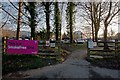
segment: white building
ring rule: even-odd
[[[73,38],[76,39],[78,39],[83,38],[83,35],[81,31],[75,31],[73,34]]]

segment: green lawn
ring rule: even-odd
[[[87,49],[87,44],[85,43],[81,44],[77,44],[73,43],[74,44],[62,44],[61,48],[66,50],[70,52],[72,52],[78,50],[82,50]]]
[[[120,63],[119,65],[120,61],[120,56],[117,58],[113,57],[99,58],[92,58],[88,60],[92,65],[105,68],[113,69],[120,70]]]
[[[118,69],[120,69],[120,55],[119,51],[115,53],[115,51],[111,51],[107,52],[103,51],[90,51],[90,55],[102,56],[104,58],[96,58],[94,57],[93,59],[93,57],[87,60],[90,62],[90,63],[96,66],[107,68],[120,70]],[[100,49],[101,50],[103,50],[103,46],[102,49],[101,48],[100,46],[99,48],[95,48],[95,50],[99,50]],[[116,50],[114,48],[110,48],[110,50]],[[113,44],[108,44],[111,45]]]

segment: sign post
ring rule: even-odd
[[[93,42],[90,38],[87,42],[87,57],[89,60],[90,56],[90,49],[93,48],[94,43]]]
[[[93,46],[94,44],[92,40],[89,40],[88,43],[88,48],[93,48]]]
[[[55,41],[50,41],[50,46],[51,48],[55,48]]]

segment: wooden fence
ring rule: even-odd
[[[51,64],[52,60],[56,60],[60,55],[57,49],[55,52],[55,47],[51,46],[53,47],[48,46],[50,47],[46,46],[46,42],[45,44],[46,41],[41,42],[43,43],[38,42],[38,54],[42,59],[46,59],[44,60],[45,62],[43,63],[47,64],[45,63],[50,62]],[[7,54],[6,49],[7,51],[7,37],[3,37],[2,40],[2,54]],[[57,52],[56,53],[56,51],[57,51]],[[36,55],[35,54],[35,56],[36,56]]]
[[[0,36],[0,53],[2,53],[2,38]]]
[[[48,48],[46,45],[46,41],[40,42],[38,40],[38,54],[42,56],[58,56],[58,52],[59,54],[58,50],[55,50],[55,47],[52,46],[52,47],[49,46]],[[2,54],[5,54],[6,53],[7,45],[7,37],[3,37],[2,40]],[[56,53],[56,51],[57,51],[57,52]]]
[[[106,42],[108,45],[109,50],[105,51],[104,48],[104,41],[93,42],[93,48],[89,48],[89,44],[90,45],[88,40],[87,45],[87,57],[90,58],[94,57],[98,58],[102,58],[110,56],[116,56],[114,57],[120,56],[120,41],[116,40],[114,41],[108,41]],[[94,45],[95,44],[97,45]],[[95,52],[96,52],[96,53],[95,54]]]

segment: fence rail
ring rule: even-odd
[[[120,41],[116,40],[114,41],[107,41],[106,44],[107,42],[109,50],[105,51],[104,48],[104,43],[106,42],[103,41],[98,41],[96,46],[93,46],[93,48],[89,48],[88,46],[90,45],[88,40],[87,44],[87,56],[89,59],[92,55],[92,57],[94,56],[98,56],[96,57],[100,56],[101,59],[101,56],[103,57],[108,56],[120,56]],[[113,54],[107,54],[109,53],[105,54],[104,54],[105,53],[103,52],[108,52]],[[98,54],[94,54],[96,52],[99,52],[101,55],[100,55]],[[91,54],[92,51],[93,53],[93,54]],[[93,43],[95,43],[94,41]],[[103,55],[101,54],[103,54],[105,55]]]
[[[47,45],[46,47],[46,41],[40,42],[38,40],[38,55],[45,56],[58,56],[59,54],[58,50],[55,49],[55,46],[54,48],[49,46],[49,49]],[[8,38],[4,37],[2,39],[2,46],[1,50],[2,48],[2,53],[5,54],[6,53],[7,45],[7,39]]]

